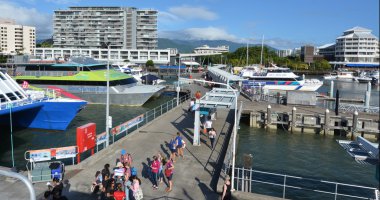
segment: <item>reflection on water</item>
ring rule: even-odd
[[[335,93],[337,89],[339,89],[341,98],[350,99],[364,99],[366,90],[367,90],[367,84],[363,83],[354,82],[350,82],[334,81],[334,96],[335,98]],[[375,106],[379,106],[379,92],[380,88],[379,85],[372,85],[371,88],[371,94],[370,105]],[[324,81],[323,87],[319,88],[317,92],[325,94],[327,94],[330,90],[331,81]]]
[[[355,162],[339,145],[336,141],[339,137],[319,135],[307,133],[296,133],[292,134],[286,131],[273,129],[268,131],[264,129],[252,128],[242,123],[240,127],[237,155],[237,164],[242,166],[242,158],[244,153],[253,154],[253,168],[255,169],[289,175],[313,178],[314,179],[331,181],[373,187],[377,187],[378,183],[375,177],[376,167],[372,165],[362,165]]]

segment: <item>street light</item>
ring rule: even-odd
[[[109,130],[111,127],[109,126],[112,126],[111,123],[112,118],[109,115],[109,71],[110,53],[110,42],[102,42],[102,46],[106,46],[108,51],[107,52],[107,65],[106,80],[107,84],[106,95],[106,147],[110,146],[109,145]]]
[[[181,65],[180,54],[178,54],[179,61],[178,64],[178,78],[176,92],[177,90],[177,107],[179,104],[179,99],[180,87],[179,83],[180,75],[180,67]]]

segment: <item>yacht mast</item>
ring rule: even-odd
[[[263,63],[263,49],[264,39],[264,35],[263,35],[262,39],[261,52],[260,63],[261,67],[263,65],[262,61]]]

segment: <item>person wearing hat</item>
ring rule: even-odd
[[[122,183],[123,181],[125,170],[124,165],[120,162],[118,162],[116,166],[116,168],[114,168],[114,179],[116,180],[116,184],[118,183]]]

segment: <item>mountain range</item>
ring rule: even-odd
[[[207,45],[211,47],[215,47],[225,45],[229,46],[229,51],[232,52],[241,47],[246,47],[246,44],[233,42],[225,40],[182,40],[172,39],[162,38],[158,38],[158,49],[177,48],[180,53],[189,53],[193,52],[193,49],[200,46]],[[52,44],[52,39],[44,39],[46,40],[39,39],[41,40],[37,40],[37,44],[40,44],[44,42],[47,43]],[[261,46],[261,44],[249,44],[250,47],[257,46]],[[277,50],[276,49],[266,45],[269,49],[273,50]]]
[[[180,53],[189,53],[193,52],[193,49],[200,46],[207,45],[211,47],[215,47],[225,45],[229,46],[229,51],[232,52],[241,47],[246,47],[247,44],[233,42],[225,40],[181,40],[162,38],[158,38],[158,49],[175,48],[177,48]],[[250,47],[257,46],[261,46],[261,44],[249,44]],[[268,46],[267,47],[273,50],[277,50],[273,48]]]

